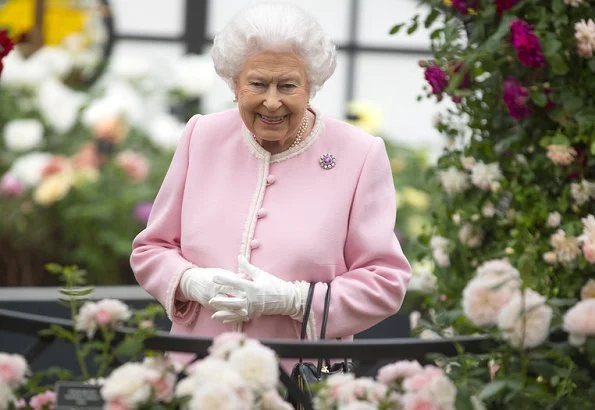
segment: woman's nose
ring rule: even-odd
[[[267,91],[265,96],[264,105],[269,111],[274,111],[281,106],[281,99],[279,94],[278,91],[275,86],[270,86]]]

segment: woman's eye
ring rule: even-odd
[[[284,89],[288,90],[293,89],[297,87],[295,84],[285,84],[281,85],[281,88]]]
[[[252,82],[249,84],[255,87],[263,87],[264,85],[263,83],[259,82]]]

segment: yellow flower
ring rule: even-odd
[[[452,6],[452,0],[443,0],[443,4],[448,7]]]
[[[63,199],[67,195],[71,188],[73,183],[73,173],[66,171],[51,175],[42,181],[37,187],[33,195],[33,200],[37,203],[43,206],[48,206],[59,200]]]
[[[83,168],[76,170],[73,176],[73,186],[80,187],[85,185],[94,183],[98,181],[100,177],[100,173],[97,169],[90,167],[83,167]]]
[[[429,208],[430,200],[429,195],[424,192],[411,187],[406,187],[401,190],[400,194],[403,205],[404,204],[410,205],[414,208],[422,210]]]
[[[61,44],[63,39],[69,35],[75,33],[79,33],[83,31],[88,20],[88,12],[83,9],[72,6],[71,1],[65,0],[46,0],[44,19],[44,43],[47,45],[57,45]],[[32,30],[35,24],[35,0],[7,0],[0,8],[0,25],[8,28],[12,38],[17,38]]]
[[[428,224],[428,222],[426,218],[420,215],[412,215],[407,218],[406,225],[406,232],[411,235],[418,236],[422,234],[424,230],[424,226]]]
[[[382,111],[379,105],[368,101],[353,101],[348,104],[348,122],[370,134],[377,135],[380,130],[382,119]]]

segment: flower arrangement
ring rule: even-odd
[[[436,127],[449,140],[446,148],[429,174],[441,190],[431,203],[432,223],[419,238],[434,262],[437,290],[425,300],[424,311],[415,313],[416,334],[425,337],[486,333],[503,342],[501,347],[486,355],[467,354],[454,360],[438,358],[457,387],[481,398],[488,408],[530,408],[549,405],[559,408],[582,408],[582,402],[593,395],[593,375],[587,370],[595,364],[594,320],[590,317],[595,260],[592,254],[595,224],[595,105],[590,97],[595,91],[593,49],[595,42],[594,16],[586,1],[553,0],[546,6],[534,0],[419,0],[425,13],[393,28],[395,34],[404,26],[410,34],[422,24],[430,31],[432,58],[420,62],[426,82],[425,97],[448,102],[449,106],[441,115]]]
[[[0,211],[3,216],[0,226],[0,268],[3,272],[1,285],[34,285],[51,284],[52,277],[44,273],[43,265],[51,261],[79,265],[94,273],[93,284],[134,283],[128,264],[131,240],[146,224],[151,206],[188,116],[200,111],[198,98],[214,77],[203,57],[190,55],[172,62],[169,73],[153,71],[148,61],[131,57],[114,58],[101,78],[90,89],[74,89],[68,82],[74,69],[80,69],[65,46],[45,46],[27,59],[17,48],[3,59],[4,69],[0,82]],[[10,48],[1,40],[2,56]],[[181,103],[186,110],[178,110]]]

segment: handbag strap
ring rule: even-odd
[[[300,340],[305,340],[307,333],[307,327],[309,319],[314,291],[315,285],[313,281],[310,285],[306,301],[302,323]]]
[[[326,330],[327,325],[330,306],[331,292],[331,286],[330,281],[328,284],[323,312],[323,317],[321,327],[320,340],[325,340]],[[319,358],[318,363],[317,370],[317,374],[319,375],[321,374],[323,359],[325,364],[329,370],[331,365],[329,358]]]

